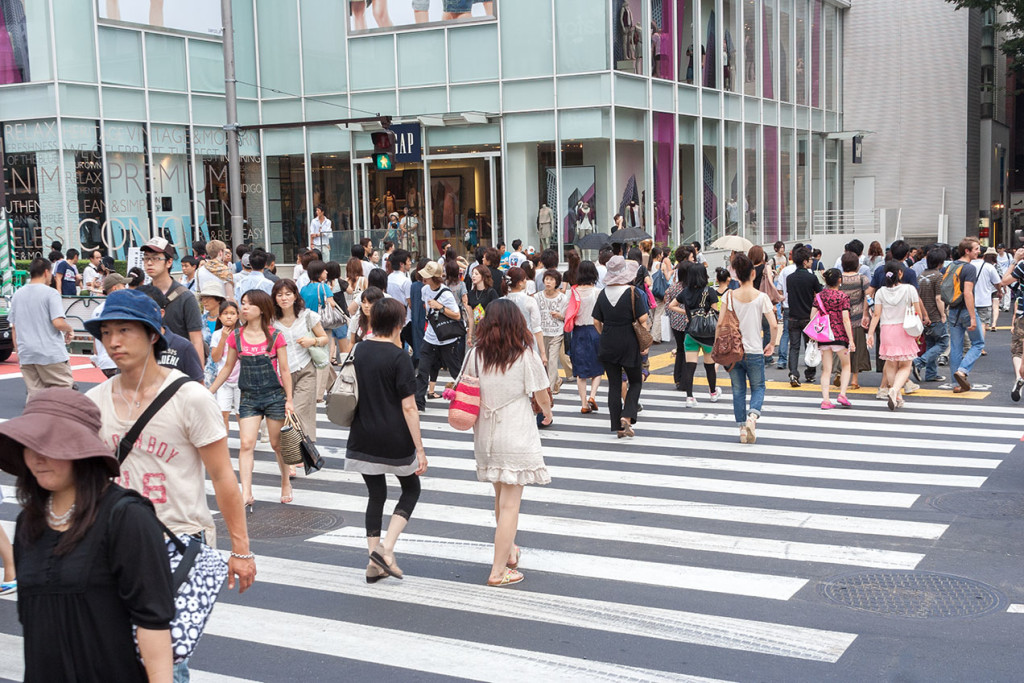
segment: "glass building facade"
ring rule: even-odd
[[[322,204],[335,226],[335,250],[366,236],[383,238],[392,212],[412,217],[414,251],[436,255],[439,241],[488,244],[520,238],[527,245],[563,247],[591,231],[607,232],[616,213],[669,245],[739,233],[758,243],[809,238],[814,212],[839,208],[841,138],[842,124],[842,31],[845,3],[826,0],[417,0],[408,4],[338,0],[233,0],[234,26],[241,145],[241,168],[246,239],[269,247],[285,262],[305,243],[314,207]],[[0,101],[7,207],[14,223],[17,255],[24,257],[57,239],[70,246],[99,247],[120,256],[155,233],[169,238],[185,253],[191,240],[230,237],[223,67],[219,3],[209,0],[156,3],[147,0],[5,0],[0,3]],[[392,116],[401,144],[393,170],[373,169],[368,125],[318,125],[314,122],[378,115]]]

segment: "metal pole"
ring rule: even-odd
[[[232,248],[243,243],[243,213],[240,177],[241,173],[239,153],[234,49],[233,48],[233,24],[231,0],[221,0],[225,81],[226,121],[225,127],[228,155],[229,207],[231,214],[231,232]]]

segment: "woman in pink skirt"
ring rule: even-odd
[[[884,285],[875,294],[873,315],[867,337],[867,347],[873,346],[876,327],[881,324],[879,355],[885,362],[883,385],[889,385],[888,404],[890,411],[903,406],[904,402],[900,395],[900,391],[910,376],[912,362],[919,354],[918,342],[904,330],[903,324],[907,309],[912,307],[924,320],[924,311],[916,288],[911,285],[901,283],[903,266],[897,261],[888,261],[885,266]]]

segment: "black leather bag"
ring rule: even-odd
[[[441,309],[431,309],[427,314],[427,318],[428,324],[432,327],[437,338],[440,342],[444,342],[454,339],[465,337],[467,333],[467,327],[460,314],[460,319],[453,319],[444,314]],[[439,299],[443,292],[451,290],[444,286],[433,299]]]
[[[689,322],[686,330],[686,334],[693,337],[698,340],[709,340],[712,344],[715,337],[718,319],[718,314],[713,308],[705,308],[707,297],[707,288],[705,290],[698,308],[690,311]]]

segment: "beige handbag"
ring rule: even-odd
[[[304,436],[300,426],[292,414],[288,414],[285,419],[283,428],[281,428],[279,440],[279,448],[282,460],[286,465],[300,465],[303,463],[301,446]]]

